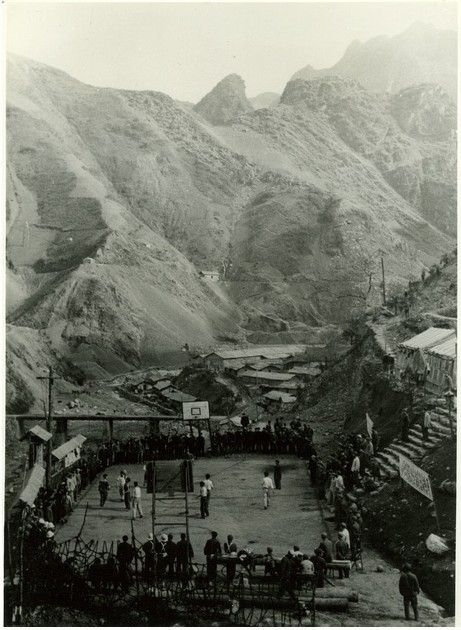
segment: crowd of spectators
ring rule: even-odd
[[[272,426],[270,419],[262,429],[258,427],[244,426],[233,431],[217,432],[213,435],[213,447],[217,454],[230,454],[243,452],[248,453],[281,454],[294,454],[307,459],[316,451],[313,445],[313,428],[303,423],[297,418],[289,422],[277,418]]]

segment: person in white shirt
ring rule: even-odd
[[[343,522],[342,522],[338,531],[339,534],[340,532],[343,536],[343,540],[347,543],[350,549],[350,535],[345,523]]]
[[[211,477],[209,473],[207,473],[204,481],[205,487],[207,491],[207,507],[206,505],[207,516],[209,516],[209,507],[211,495],[211,491],[214,487]]]
[[[360,477],[359,475],[360,471],[360,460],[359,456],[356,452],[352,462],[351,469],[354,487],[359,485]]]
[[[301,563],[301,574],[304,575],[313,575],[314,573],[314,566],[312,562],[310,560],[308,555],[303,553]]]
[[[201,518],[204,519],[207,515],[208,517],[207,504],[207,490],[205,486],[205,482],[201,480],[200,485],[199,494],[200,502],[200,506]]]
[[[143,518],[142,508],[141,501],[141,489],[139,486],[137,481],[134,481],[133,487],[132,500],[132,518],[135,519],[136,517],[136,512],[138,512],[140,518]]]
[[[124,489],[126,478],[126,474],[125,476],[124,471],[120,471],[120,473],[116,480],[119,491],[119,496],[120,494],[121,501],[124,501]]]
[[[268,509],[270,502],[270,492],[274,489],[274,485],[273,481],[270,477],[268,472],[265,472],[262,484],[263,490],[263,495],[264,509]]]
[[[341,494],[345,492],[345,488],[344,481],[342,476],[339,472],[334,479],[335,489],[335,495],[337,494]]]

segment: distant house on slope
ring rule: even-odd
[[[217,271],[209,271],[203,270],[199,272],[200,277],[205,278],[203,279],[209,280],[215,282],[219,281],[220,277],[219,272]]]
[[[448,385],[444,385],[448,377],[453,379],[456,373],[456,331],[452,329],[431,327],[425,331],[399,344],[396,364],[401,374],[408,370],[424,378],[427,389],[434,393],[442,393],[444,388],[448,390]]]

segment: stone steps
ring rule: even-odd
[[[402,441],[399,437],[376,455],[376,459],[380,462],[381,471],[385,476],[392,477],[398,476],[399,460],[399,454],[403,455],[412,461],[416,461],[423,457],[428,451],[436,446],[444,439],[451,437],[450,422],[448,411],[439,400],[438,405],[432,413],[432,418],[431,427],[429,431],[429,437],[427,441],[423,439],[422,428],[419,423],[415,424],[410,428],[408,441]],[[453,410],[452,415],[454,427],[456,427],[456,410]]]

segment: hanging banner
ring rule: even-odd
[[[416,490],[432,501],[433,499],[432,486],[431,488],[430,478],[428,474],[405,457],[399,453],[399,469],[400,477]]]
[[[368,413],[366,413],[366,419],[367,431],[370,438],[372,438],[373,426],[373,422],[370,417]]]

